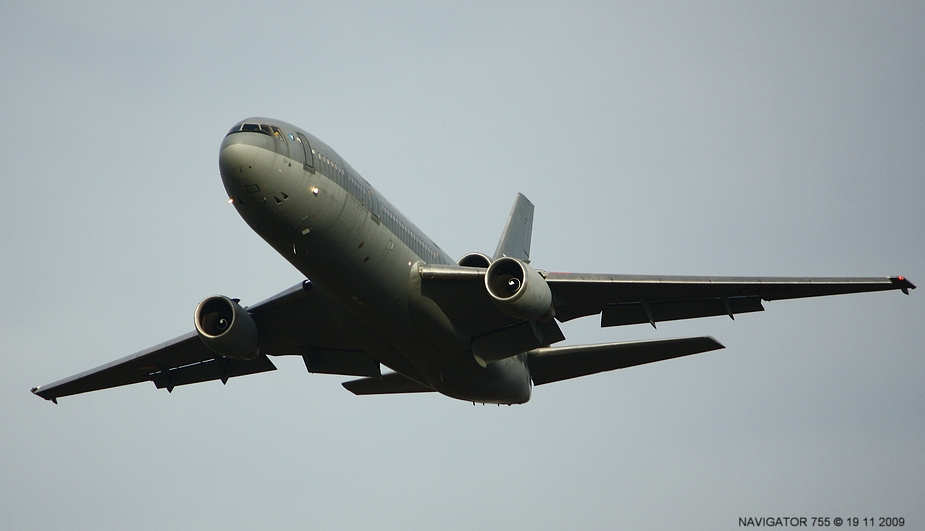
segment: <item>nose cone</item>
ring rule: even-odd
[[[267,135],[247,132],[241,132],[227,135],[221,145],[219,156],[219,166],[224,186],[229,197],[236,200],[246,197],[252,198],[262,197],[277,190],[282,186],[281,177],[278,173],[281,161],[273,146],[273,139]]]
[[[257,148],[247,141],[246,134],[228,135],[222,143],[219,156],[219,167],[224,185],[230,197],[238,195],[247,184],[254,184],[254,168],[257,161]]]
[[[274,149],[274,138],[269,135],[250,131],[242,131],[229,133],[221,144],[219,155],[219,167],[224,186],[228,195],[239,214],[252,225],[259,222],[265,225],[282,214],[293,202],[287,200],[294,195],[288,182],[291,164]]]

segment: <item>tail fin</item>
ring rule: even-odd
[[[529,257],[532,233],[534,206],[524,195],[518,193],[513,206],[506,225],[494,254],[493,260],[506,256],[529,262]]]

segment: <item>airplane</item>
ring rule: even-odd
[[[341,384],[356,395],[432,392],[479,404],[523,404],[529,400],[533,386],[725,348],[709,336],[553,347],[565,338],[558,323],[599,314],[602,327],[658,322],[763,311],[762,301],[888,290],[908,291],[916,287],[903,277],[814,278],[714,277],[559,273],[535,269],[530,261],[534,205],[519,193],[493,255],[472,252],[454,261],[328,146],[304,130],[278,120],[251,117],[234,125],[221,142],[219,161],[221,177],[230,201],[248,225],[307,278],[303,282],[254,305],[243,307],[238,299],[217,295],[205,298],[194,311],[194,331],[91,370],[31,390],[35,394],[56,404],[59,397],[147,381],[170,392],[177,386],[276,370],[269,356],[301,355],[308,372],[356,377]]]

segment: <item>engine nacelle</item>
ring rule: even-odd
[[[489,266],[485,276],[485,285],[494,303],[504,312],[509,315],[526,320],[540,319],[545,321],[554,317],[554,311],[551,291],[543,276],[529,265],[519,260],[507,256],[496,260]]]
[[[258,343],[258,332],[256,324],[248,312],[238,304],[237,300],[230,299],[223,296],[217,295],[206,298],[198,306],[194,314],[195,327],[199,336],[208,348],[217,354],[230,358],[250,360],[255,358],[259,354]]]
[[[491,263],[491,259],[485,254],[472,252],[465,255],[458,260],[456,265],[467,267],[488,268]]]

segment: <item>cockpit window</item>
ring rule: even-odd
[[[275,137],[283,140],[287,135],[278,127],[264,124],[242,123],[235,126],[227,133],[230,135],[239,132],[249,132],[260,133]]]

